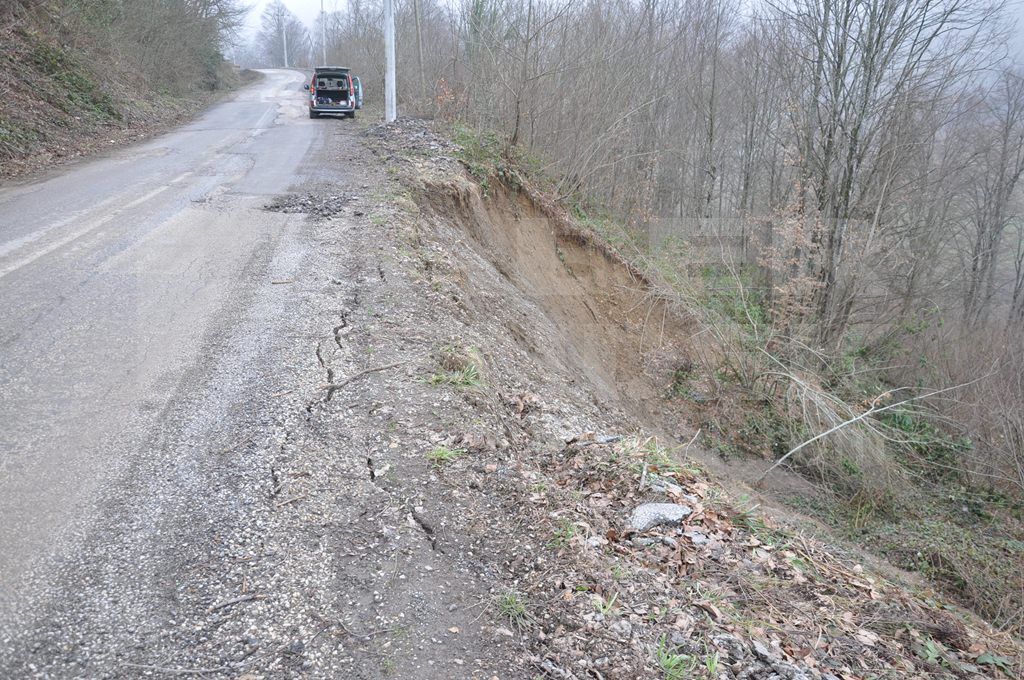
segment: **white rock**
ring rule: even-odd
[[[629,527],[639,532],[643,532],[660,525],[677,525],[693,511],[687,506],[671,503],[648,503],[637,507],[632,513],[629,522]]]

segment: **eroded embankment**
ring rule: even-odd
[[[593,236],[577,228],[568,217],[522,193],[499,184],[486,192],[469,180],[433,185],[425,193],[435,214],[445,216],[469,237],[468,243],[526,297],[534,301],[558,330],[561,343],[544,350],[560,355],[561,360],[648,427],[654,427],[653,414],[663,411],[662,397],[675,368],[688,360],[696,324],[654,291],[642,273]]]
[[[935,675],[980,676],[1000,672],[985,654],[993,648],[1013,657],[1016,646],[969,613],[917,596],[862,567],[856,556],[765,520],[758,511],[736,511],[738,498],[727,478],[712,479],[646,435],[677,421],[662,398],[675,370],[692,356],[698,323],[657,295],[641,274],[559,212],[515,188],[493,182],[485,189],[459,171],[442,177],[414,177],[407,184],[420,199],[416,246],[442,254],[443,263],[421,257],[437,292],[456,302],[461,323],[472,329],[486,368],[496,383],[530,389],[517,397],[514,414],[529,413],[530,426],[511,440],[518,481],[504,490],[519,498],[517,523],[530,526],[532,540],[551,538],[538,552],[550,559],[542,569],[517,573],[515,589],[531,605],[543,604],[543,618],[521,620],[534,664],[553,677],[862,677],[883,672],[904,676]],[[630,512],[645,502],[670,502],[690,511],[680,526],[667,525],[640,532],[629,527]],[[593,426],[559,447],[537,436],[540,431],[571,433],[564,427],[591,418]],[[681,424],[674,433],[681,442],[695,428]],[[609,424],[623,429],[602,433]]]

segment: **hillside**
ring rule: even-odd
[[[704,399],[679,399],[679,366],[688,365],[687,390],[700,390],[698,355],[723,351],[702,329],[700,309],[675,302],[644,269],[634,250],[615,246],[533,185],[522,172],[460,132],[461,147],[413,121],[371,129],[371,147],[398,181],[382,190],[370,221],[399,228],[409,262],[434,305],[429,328],[448,327],[430,382],[459,395],[445,407],[463,413],[443,420],[474,424],[438,442],[449,455],[437,456],[435,474],[459,503],[457,512],[427,494],[433,532],[443,526],[447,536],[477,535],[476,525],[491,527],[479,544],[502,576],[490,615],[507,620],[541,677],[670,678],[951,677],[1018,677],[1024,652],[1020,639],[997,631],[981,618],[869,554],[787,501],[816,489],[799,475],[783,473],[763,487],[754,480],[771,462],[719,456],[711,448]],[[637,530],[637,509],[649,502],[685,508],[683,521]],[[1020,562],[1010,551],[1005,576],[1011,596]],[[735,436],[757,446],[757,435]]]
[[[207,65],[196,69],[193,54],[185,49],[168,54],[157,75],[149,63],[134,58],[139,46],[132,34],[124,32],[124,17],[130,10],[130,3],[121,10],[124,14],[104,14],[103,8],[114,3],[93,3],[87,11],[77,4],[51,0],[44,2],[13,2],[0,11],[0,178],[56,165],[87,153],[137,140],[186,119],[223,90],[241,83],[244,76],[219,56],[217,39],[206,37]],[[149,21],[158,22],[161,17],[153,15]]]
[[[753,355],[731,351],[729,337],[750,342],[734,297],[683,296],[667,285],[673,268],[651,266],[631,236],[548,191],[489,135],[412,120],[378,126],[367,119],[308,119],[298,71],[270,70],[260,82],[204,113],[203,124],[170,132],[137,153],[115,154],[0,191],[4,236],[0,304],[6,330],[0,413],[5,423],[0,523],[0,677],[423,678],[735,680],[1018,677],[1022,642],[980,606],[887,566],[854,542],[785,504],[812,458],[754,484],[773,456],[743,458],[727,446],[763,444],[756,427],[730,427],[766,406],[721,360]]]

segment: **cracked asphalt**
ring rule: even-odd
[[[480,394],[439,390],[423,378],[436,370],[432,350],[450,343],[457,307],[439,306],[439,293],[424,283],[413,213],[398,206],[387,154],[367,144],[362,120],[308,119],[298,71],[267,70],[264,78],[173,133],[0,191],[0,546],[0,678],[214,677],[219,678],[529,678],[518,658],[521,641],[490,615],[509,533],[494,523],[496,503],[474,471],[443,477],[425,455],[479,419]],[[496,392],[489,409],[504,413]],[[488,453],[506,460],[508,448]]]
[[[259,211],[268,198],[302,181],[308,151],[323,137],[325,127],[304,124],[299,72],[271,72],[259,83],[177,131],[103,159],[82,163],[53,177],[0,190],[0,423],[0,545],[3,614],[16,604],[20,581],[45,564],[59,538],[72,532],[102,483],[134,463],[184,395],[194,395],[211,369],[203,361],[226,343],[240,323],[272,318],[288,292],[270,284],[275,277],[285,280],[302,256],[296,217]],[[266,349],[255,336],[243,343],[251,366]]]
[[[307,120],[299,71],[266,71],[262,80],[212,108],[191,123],[149,142],[62,169],[53,175],[0,188],[0,552],[0,676],[95,677],[138,675],[142,666],[160,663],[152,656],[164,636],[173,650],[202,640],[185,641],[175,621],[183,592],[199,588],[204,561],[253,559],[230,549],[224,536],[263,521],[252,508],[263,501],[253,487],[270,482],[271,465],[260,458],[283,435],[277,395],[323,377],[311,349],[311,319],[293,279],[313,266],[305,215],[263,211],[270,198],[319,179],[331,128],[347,121]]]

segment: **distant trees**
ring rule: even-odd
[[[1001,264],[1007,264],[1009,253],[1003,247],[1007,229],[1018,217],[1015,211],[1015,191],[1024,170],[1024,81],[1018,73],[1006,70],[980,105],[978,114],[980,126],[973,138],[973,151],[966,196],[968,211],[966,230],[963,317],[972,326],[987,320],[998,293],[997,273]],[[1015,282],[1012,300],[1017,303],[1021,296]]]
[[[281,0],[272,0],[263,11],[260,21],[260,29],[257,35],[256,42],[259,53],[263,55],[264,65],[280,67],[289,66],[295,67],[308,65],[310,57],[310,38],[306,28]]]
[[[818,241],[820,267],[816,309],[820,341],[829,344],[844,336],[855,301],[858,254],[850,252],[859,245],[878,245],[885,237],[878,233],[892,225],[886,216],[895,182],[905,175],[906,149],[919,143],[922,130],[916,120],[938,104],[970,74],[975,62],[972,53],[979,41],[991,8],[987,4],[950,0],[935,3],[931,0],[800,0],[776,9],[772,18],[788,46],[788,56],[797,66],[790,128],[798,157],[801,212],[813,211],[823,219]]]
[[[401,0],[397,1],[399,94],[404,110],[446,116],[504,134],[508,145],[537,156],[559,182],[561,192],[586,198],[639,225],[692,241],[723,238],[745,265],[758,269],[766,301],[796,276],[809,299],[804,320],[816,344],[835,348],[866,322],[888,328],[918,314],[922,303],[970,326],[1018,317],[1024,309],[1017,192],[1024,161],[1021,78],[1006,62],[999,3],[986,0],[794,0],[746,3],[729,0],[591,0],[581,3],[564,0]],[[382,88],[381,0],[352,0],[345,10],[328,15],[327,60],[353,66],[363,75],[371,98]],[[796,239],[787,271],[764,269],[766,248],[776,251],[799,219],[808,239]],[[283,11],[279,2],[269,8],[262,42],[277,50],[281,30],[268,13]]]
[[[70,36],[72,40],[97,39],[121,61],[120,65],[159,83],[163,90],[183,90],[197,87],[211,89],[217,85],[226,41],[240,26],[247,10],[236,0],[92,0],[85,2],[78,0],[54,0],[37,3],[58,8],[65,20],[83,28],[79,35]]]
[[[862,353],[917,352],[896,377],[904,383],[959,384],[1000,365],[993,379],[1002,386],[978,393],[979,404],[998,392],[1001,406],[1024,410],[1024,394],[1013,377],[1024,371],[1024,232],[1020,181],[1024,166],[1024,80],[1006,53],[1005,25],[999,0],[585,0],[396,0],[400,110],[445,118],[499,134],[508,150],[528,157],[552,177],[560,194],[603,209],[646,232],[655,251],[664,240],[683,245],[695,266],[726,265],[745,279],[745,291],[793,344],[813,349],[823,362],[856,348]],[[355,68],[363,77],[369,102],[382,93],[381,0],[353,0],[327,18],[327,60]],[[960,414],[993,451],[1012,441],[980,408]],[[967,360],[979,337],[987,338],[987,365]]]

